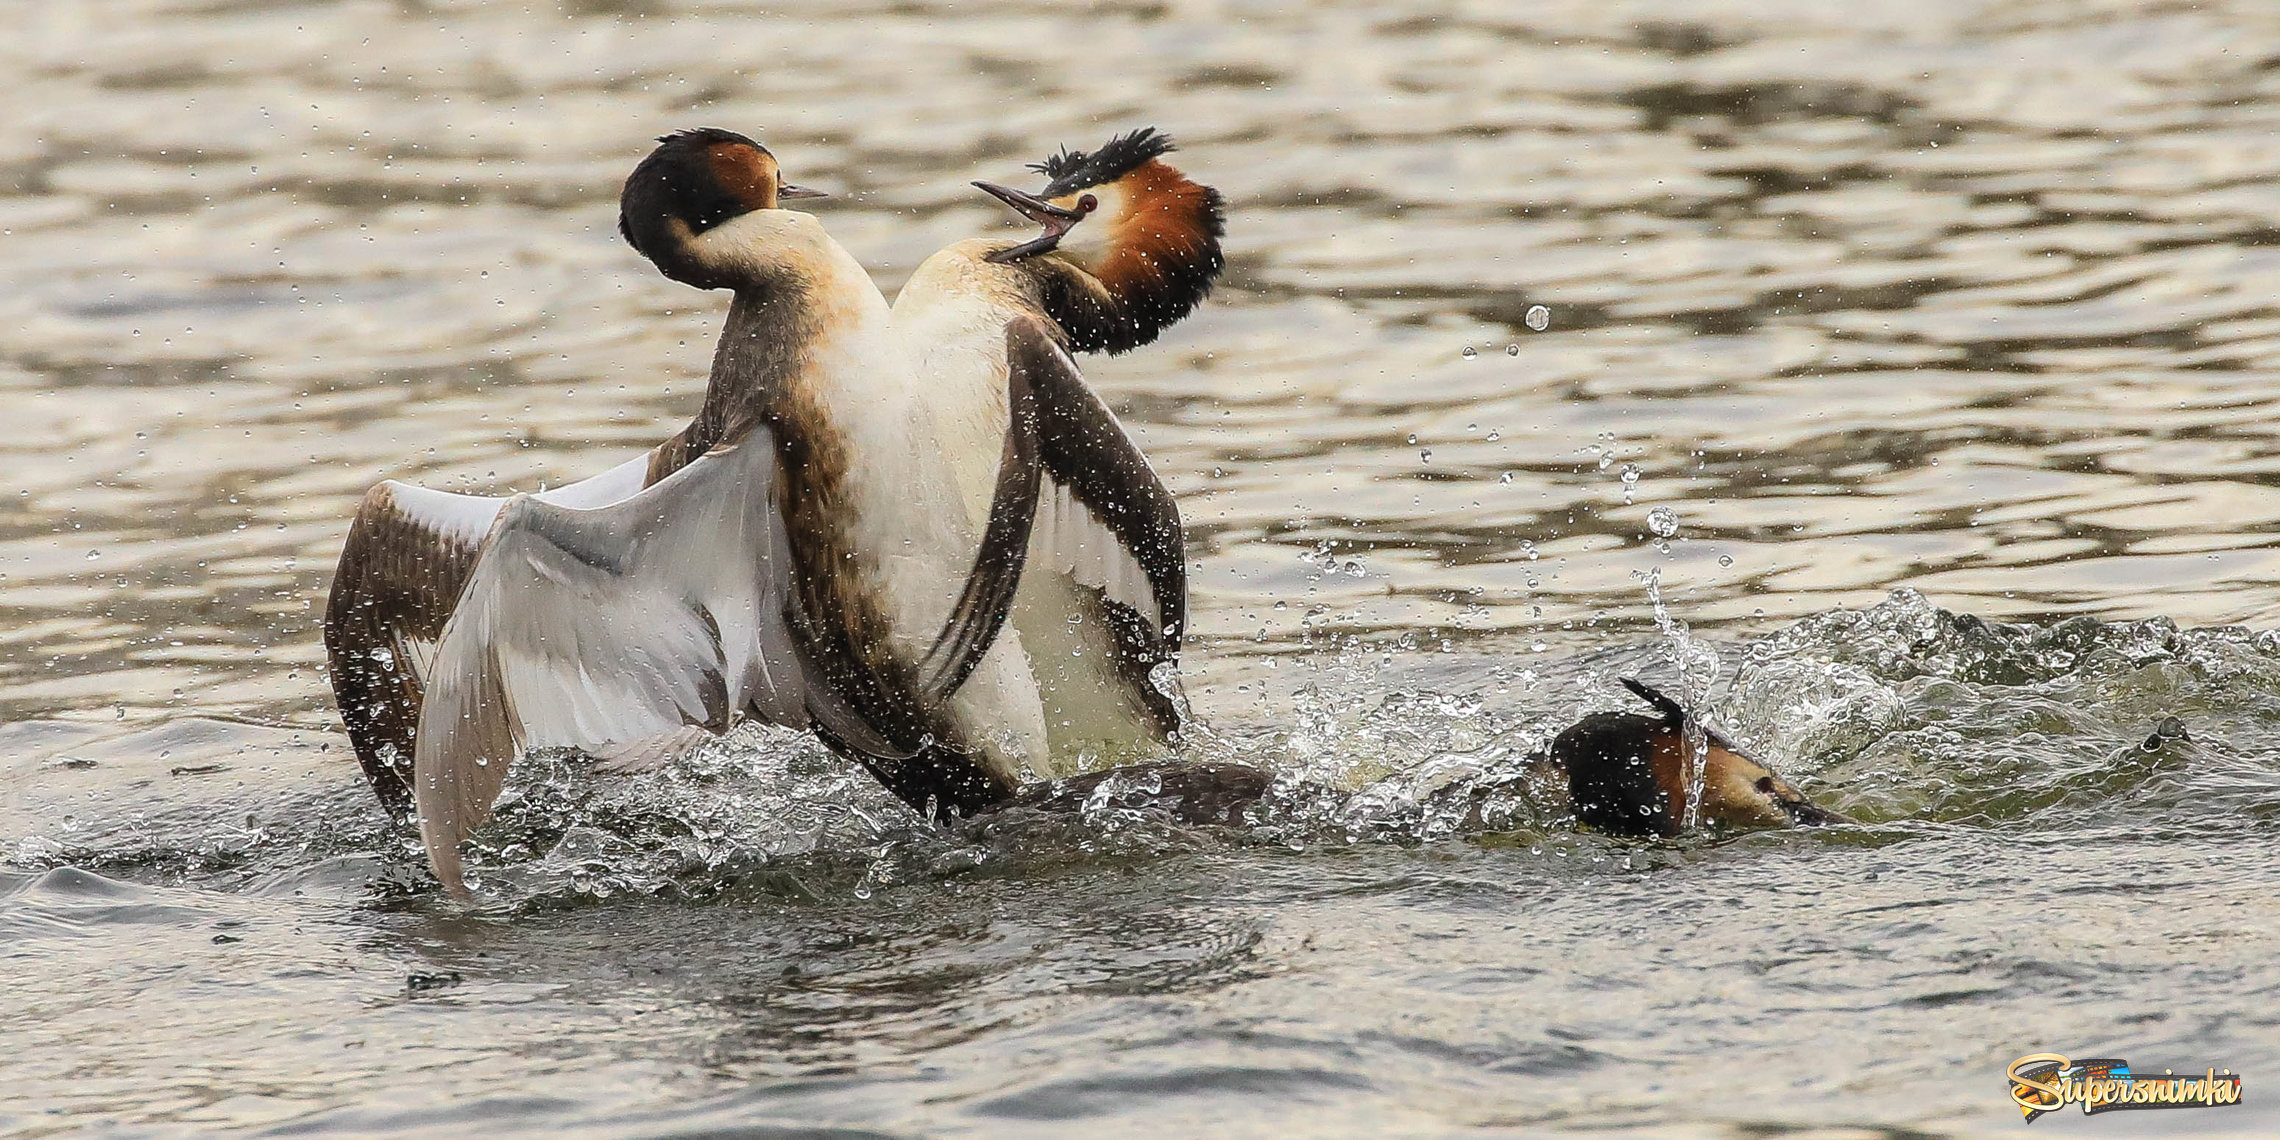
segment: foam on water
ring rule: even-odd
[[[759,891],[793,898],[858,897],[890,884],[1209,849],[1473,840],[1579,843],[1558,789],[1534,785],[1528,765],[1575,709],[1637,707],[1614,682],[1631,674],[1668,684],[1675,665],[1688,701],[1821,802],[1858,819],[1882,842],[1939,823],[2029,835],[2107,827],[2250,835],[2280,814],[2280,723],[2268,694],[2280,689],[2280,637],[2237,629],[2181,630],[2169,622],[1993,624],[1939,610],[1905,590],[1867,611],[1837,611],[1721,652],[1673,623],[1670,641],[1516,668],[1506,663],[1352,644],[1287,664],[1274,719],[1197,721],[1182,756],[1266,767],[1278,779],[1242,829],[1185,827],[1148,808],[1147,774],[1102,784],[1074,818],[1019,811],[949,830],[931,827],[862,772],[799,735],[750,725],[659,773],[600,776],[576,753],[539,753],[518,766],[468,864],[483,894],[507,908],[631,894],[693,899]],[[428,889],[423,858],[411,836],[387,826],[356,782],[345,752],[320,734],[179,722],[91,741],[18,727],[10,861],[22,867],[84,867],[243,889],[276,890],[280,881],[366,876],[381,896]],[[182,789],[247,755],[267,760],[263,783],[234,782],[201,800]],[[135,772],[165,769],[169,786],[138,798],[74,791]],[[1484,805],[1445,792],[1495,788]]]

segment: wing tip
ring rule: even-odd
[[[457,849],[459,842],[466,836],[456,820],[428,810],[422,810],[419,825],[430,868],[448,897],[461,902],[472,901],[475,896],[465,883],[464,868]]]

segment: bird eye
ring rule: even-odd
[[[1080,197],[1076,205],[1079,212],[1088,214],[1098,209],[1098,200],[1093,194],[1085,194]]]

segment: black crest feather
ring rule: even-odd
[[[1093,151],[1071,151],[1065,148],[1059,153],[1028,167],[1051,180],[1039,196],[1052,198],[1115,181],[1142,165],[1176,149],[1173,139],[1148,126],[1119,136]]]
[[[682,149],[699,149],[725,143],[732,143],[750,146],[767,154],[767,149],[757,141],[743,134],[717,127],[683,128],[657,137],[655,141],[669,148]]]
[[[1685,708],[1679,703],[1660,691],[1641,681],[1628,677],[1619,679],[1627,689],[1661,713],[1667,723],[1674,725],[1683,724],[1688,718]]]

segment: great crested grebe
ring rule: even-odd
[[[700,415],[665,447],[583,484],[497,501],[384,483],[367,496],[349,540],[326,624],[338,692],[361,758],[401,745],[405,704],[413,708],[410,793],[432,865],[449,890],[464,894],[456,844],[488,815],[510,763],[523,748],[558,744],[638,756],[683,747],[692,729],[723,733],[739,713],[813,732],[864,765],[904,801],[937,815],[966,814],[1007,798],[1046,739],[1034,681],[1020,652],[991,652],[1021,561],[972,556],[978,547],[935,425],[868,274],[808,215],[780,207],[785,191],[774,156],[745,136],[711,129],[667,136],[629,178],[620,203],[623,236],[673,280],[735,292]],[[1007,447],[1007,467],[1024,470],[1032,460]]]
[[[1564,773],[1576,819],[1584,825],[1613,835],[1673,837],[1685,831],[1690,794],[1695,800],[1695,817],[1700,823],[1736,828],[1753,828],[1850,823],[1850,819],[1815,804],[1769,768],[1746,754],[1718,729],[1691,716],[1681,704],[1642,682],[1625,677],[1621,683],[1656,710],[1654,715],[1606,712],[1589,715],[1557,735],[1547,751],[1548,761]],[[1699,731],[1703,748],[1698,762],[1688,728]]]
[[[1176,659],[1185,624],[1186,586],[1182,527],[1174,499],[1069,356],[1070,351],[1121,352],[1147,343],[1204,299],[1222,266],[1220,196],[1164,162],[1171,139],[1148,128],[1117,137],[1093,152],[1064,152],[1033,167],[1050,180],[1035,196],[988,183],[975,184],[1044,228],[1035,240],[973,239],[952,244],[923,262],[894,302],[894,324],[934,410],[971,521],[986,529],[983,558],[1027,557],[1010,616],[1040,687],[1052,756],[1035,769],[1047,777],[1159,750],[1178,726]],[[1035,504],[1030,528],[991,513],[1007,500],[1006,478],[1029,480]],[[1030,474],[1005,460],[1024,450],[1036,456]]]
[[[354,751],[375,793],[392,815],[404,818],[412,809],[411,767],[418,716],[437,643],[475,564],[479,548],[509,498],[445,493],[390,479],[370,488],[360,504],[337,567],[324,623],[329,677]],[[824,193],[785,183],[770,154],[773,188],[755,184],[760,175],[739,148],[766,151],[742,136],[714,128],[661,136],[659,152],[717,167],[702,178],[682,179],[693,229],[702,231],[747,210],[747,200],[782,201],[825,197]],[[725,388],[737,378],[715,376],[697,420],[652,451],[595,476],[534,495],[542,503],[587,509],[615,503],[675,472],[705,450],[691,441],[719,436],[720,426],[738,396]],[[663,191],[664,177],[645,182],[628,181],[625,194],[653,198]],[[633,244],[628,202],[621,204],[620,233]],[[646,202],[630,212],[653,215],[659,206]]]

